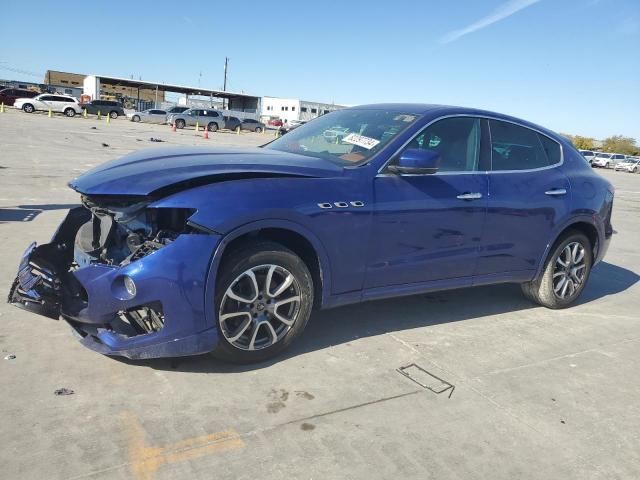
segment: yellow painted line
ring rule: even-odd
[[[137,480],[152,480],[157,470],[164,464],[169,464],[191,460],[223,451],[244,448],[246,445],[237,432],[232,429],[182,440],[175,443],[162,446],[146,446],[146,433],[137,416],[132,412],[127,411],[121,415],[128,434],[128,448],[131,472]]]

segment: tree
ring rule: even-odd
[[[640,153],[640,148],[634,138],[621,135],[614,135],[603,140],[603,151],[607,152],[624,154],[629,155],[636,155]]]
[[[561,134],[570,140],[577,149],[586,150],[593,150],[595,146],[595,139],[588,137],[584,137],[579,135]]]

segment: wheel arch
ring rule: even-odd
[[[277,242],[296,253],[305,262],[311,273],[314,284],[314,308],[321,308],[327,301],[330,294],[331,274],[328,256],[320,241],[311,231],[299,224],[291,221],[274,219],[257,221],[240,226],[226,234],[221,240],[213,256],[207,277],[205,308],[205,314],[207,319],[215,319],[215,295],[216,281],[223,259],[230,253],[249,241],[265,240]]]
[[[595,265],[601,242],[601,234],[593,220],[593,218],[589,216],[572,218],[570,221],[562,225],[562,227],[556,230],[555,234],[552,238],[552,241],[548,243],[542,256],[538,263],[535,278],[538,278],[544,267],[545,261],[551,249],[563,234],[570,230],[576,230],[584,234],[590,240],[592,251],[592,257]]]

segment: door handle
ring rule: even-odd
[[[558,196],[565,195],[567,192],[567,190],[563,188],[557,188],[559,189],[554,189],[546,191],[545,194],[551,196]]]
[[[456,197],[457,199],[466,200],[474,200],[483,198],[481,193],[463,193],[465,194],[461,194]]]

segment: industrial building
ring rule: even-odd
[[[43,82],[40,86],[41,90],[69,94],[84,100],[100,99],[120,101],[126,109],[166,108],[175,103],[167,102],[167,94],[179,94],[178,104],[187,106],[217,108],[233,111],[236,116],[243,118],[251,117],[267,122],[272,119],[279,119],[286,123],[292,120],[302,120],[307,121],[338,109],[346,107],[336,104],[266,96],[261,97],[239,93],[149,81],[137,79],[102,75],[76,73],[53,70],[47,70]]]
[[[138,91],[138,88],[124,85],[117,81],[108,81],[102,80],[100,88],[101,99],[118,99],[124,104],[126,99],[147,102],[156,102],[156,94],[155,89],[151,90],[144,88]],[[80,94],[82,94],[85,79],[89,75],[83,74],[66,72],[51,70],[47,70],[44,80],[44,83],[53,87],[63,87],[80,90]],[[160,91],[157,101],[162,102],[165,100],[164,95],[164,91]],[[72,92],[65,92],[79,97]]]
[[[261,120],[266,122],[272,119],[279,119],[288,122],[292,120],[299,120],[308,121],[322,115],[338,109],[345,108],[345,106],[340,105],[316,102],[267,96],[262,98]]]

